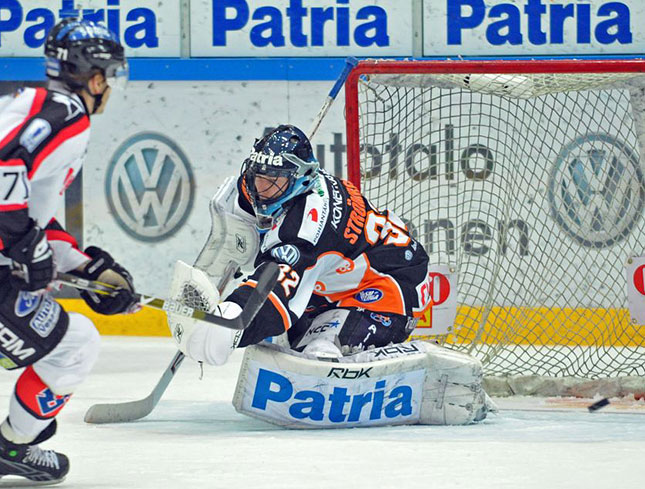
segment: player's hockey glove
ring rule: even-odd
[[[54,278],[55,272],[54,255],[44,231],[35,225],[35,221],[31,220],[31,227],[26,234],[8,249],[2,252],[13,261],[13,271],[10,277],[11,286],[19,290],[34,291],[46,288]]]
[[[117,287],[117,293],[113,295],[101,294],[83,290],[80,294],[91,309],[100,314],[110,315],[133,312],[138,309],[138,304],[134,294],[134,287],[131,275],[126,269],[114,261],[111,255],[98,247],[90,246],[84,251],[91,259],[82,270],[75,270],[74,274],[82,278],[100,282]]]

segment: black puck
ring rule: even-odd
[[[588,406],[588,411],[590,412],[594,412],[610,404],[610,402],[607,397],[602,399]]]

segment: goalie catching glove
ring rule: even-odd
[[[101,294],[89,291],[79,293],[91,309],[100,314],[107,315],[135,312],[140,307],[134,294],[134,287],[131,275],[126,269],[113,260],[111,255],[98,247],[92,246],[87,248],[85,252],[91,259],[83,268],[72,272],[77,276],[84,279],[96,281],[116,287],[116,291],[113,295]]]
[[[228,329],[169,311],[167,315],[169,329],[180,351],[193,360],[213,365],[221,365],[225,363],[232,352],[239,342],[242,332]],[[235,303],[219,303],[220,295],[204,271],[192,267],[181,261],[176,261],[170,288],[170,296],[172,300],[179,302],[197,310],[202,310],[227,319],[236,318],[241,312],[241,308]]]

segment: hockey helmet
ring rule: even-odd
[[[292,125],[280,125],[255,143],[250,157],[245,160],[242,169],[244,182],[256,214],[258,228],[261,233],[269,230],[277,218],[282,215],[294,198],[306,193],[314,187],[318,179],[319,164],[314,156],[311,144],[304,132]],[[259,190],[258,183],[262,186]]]
[[[115,88],[123,88],[127,82],[128,74],[128,66],[124,53],[124,49],[117,39],[116,35],[102,24],[83,19],[71,18],[66,18],[55,25],[49,33],[45,44],[46,72],[49,78],[59,80],[66,84],[73,90],[85,88],[88,80],[97,72],[102,72],[106,78],[108,85]]]

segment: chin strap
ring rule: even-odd
[[[91,90],[89,86],[89,82],[83,87],[87,92],[94,100],[94,106],[91,112],[92,115],[96,113],[99,107],[101,107],[104,96],[109,87],[106,82],[106,86],[102,93],[94,95]]]

